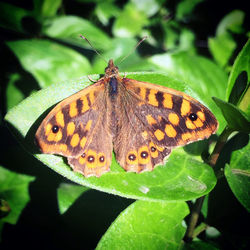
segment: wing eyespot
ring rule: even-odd
[[[59,126],[55,125],[53,125],[52,130],[53,133],[57,133],[59,130]]]
[[[140,158],[147,159],[149,155],[147,151],[142,151],[140,155],[142,157]]]
[[[192,121],[196,121],[198,118],[197,114],[193,113],[192,112],[189,116],[189,119]]]
[[[151,148],[151,152],[155,152],[156,150],[157,149],[153,146],[151,146],[150,150]]]
[[[105,160],[105,157],[103,156],[102,155],[99,159],[99,160],[102,164]]]
[[[87,159],[89,163],[93,163],[95,161],[95,157],[91,155],[89,155]]]
[[[136,158],[135,154],[129,154],[129,156],[128,157],[130,161],[132,161],[136,160]]]

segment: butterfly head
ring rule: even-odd
[[[116,76],[119,74],[119,70],[117,66],[115,66],[113,61],[111,58],[108,63],[108,65],[105,69],[105,76],[111,78],[109,77]]]

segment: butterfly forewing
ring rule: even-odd
[[[140,100],[139,105],[134,106],[134,113],[143,124],[145,124],[146,129],[152,133],[155,139],[155,142],[165,147],[172,147],[181,146],[194,141],[207,138],[217,130],[218,124],[216,119],[212,113],[203,105],[193,98],[184,93],[165,87],[129,79],[124,79],[124,84],[131,95],[134,95]]]

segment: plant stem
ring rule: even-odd
[[[234,130],[228,127],[226,127],[223,131],[219,137],[214,149],[210,157],[208,164],[212,167],[214,167],[217,161],[221,151],[227,141],[227,140],[230,135]]]
[[[188,225],[186,233],[184,240],[187,242],[191,242],[193,238],[197,236],[197,233],[194,233],[199,217],[200,213],[205,197],[204,195],[196,200],[192,208]],[[223,131],[219,137],[214,149],[209,159],[208,163],[212,168],[215,166],[221,151],[227,141],[228,138],[234,130],[228,127],[226,127]]]

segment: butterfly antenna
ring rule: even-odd
[[[80,37],[86,41],[96,53],[98,55],[107,63],[108,63],[106,59],[96,50],[87,38],[80,34]]]
[[[130,52],[128,55],[127,55],[122,59],[121,60],[118,64],[117,62],[117,65],[121,63],[122,62],[132,54],[142,42],[148,38],[147,36],[144,36],[137,44]]]

